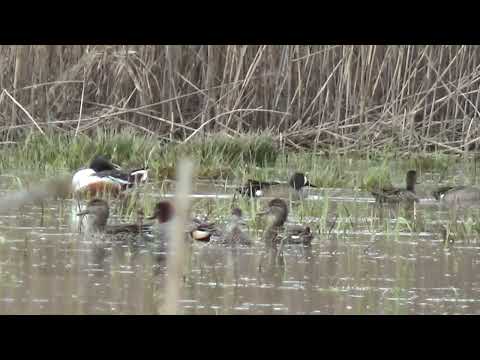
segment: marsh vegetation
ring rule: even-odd
[[[479,207],[457,208],[441,207],[431,196],[432,189],[442,185],[476,185],[478,178],[476,145],[478,141],[478,46],[1,46],[0,122],[2,154],[0,165],[0,313],[149,314],[178,313],[203,314],[479,314],[480,295]],[[124,167],[149,166],[151,180],[126,199],[111,199],[111,222],[134,222],[139,209],[149,215],[158,199],[173,199],[177,190],[179,159],[188,158],[193,161],[189,214],[225,225],[233,204],[243,211],[253,246],[228,249],[191,242],[185,245],[176,263],[159,262],[147,251],[116,243],[100,255],[92,251],[92,242],[79,228],[76,202],[67,189],[54,193],[37,189],[57,178],[68,179],[75,170],[87,165],[95,154],[103,154]],[[233,196],[235,189],[249,179],[284,182],[296,171],[304,172],[315,187],[302,202],[289,201],[288,223],[308,225],[314,234],[311,246],[289,245],[273,255],[261,242],[264,224],[257,215],[269,200]],[[414,208],[376,205],[370,191],[381,186],[405,186],[405,173],[414,168],[418,175],[417,193],[421,200]]]

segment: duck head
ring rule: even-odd
[[[166,201],[161,201],[156,204],[154,208],[153,215],[147,218],[147,219],[151,220],[153,219],[157,219],[158,223],[165,223],[170,221],[173,217],[175,212],[173,206],[170,202]]]
[[[90,168],[97,172],[108,170],[120,170],[120,166],[112,163],[112,162],[102,155],[96,155],[95,157],[90,164]]]
[[[292,175],[292,176],[289,182],[289,185],[296,190],[300,190],[304,187],[307,186],[312,187],[316,187],[315,185],[311,184],[304,173],[297,172]]]
[[[407,172],[406,179],[406,189],[410,191],[415,192],[415,184],[417,184],[417,173],[415,170],[411,170]]]
[[[231,225],[245,225],[245,223],[243,219],[243,213],[241,209],[237,207],[236,207],[232,209],[231,214]]]
[[[259,212],[258,215],[262,216],[266,216],[266,223],[267,227],[279,227],[283,225],[287,219],[288,215],[288,206],[286,202],[281,199],[277,198],[272,200],[268,203],[267,208],[263,212]]]

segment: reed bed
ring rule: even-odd
[[[48,138],[50,133],[93,136],[98,127],[117,130],[127,127],[169,142],[187,143],[197,138],[220,132],[233,136],[254,131],[268,131],[280,145],[296,149],[305,148],[315,152],[329,151],[333,148],[340,153],[393,150],[404,153],[424,151],[435,151],[462,154],[476,149],[480,133],[478,118],[479,93],[478,82],[480,78],[478,46],[407,45],[403,46],[369,45],[254,45],[104,46],[25,45],[21,46],[0,46],[0,87],[0,140],[4,146],[21,141],[34,131]]]

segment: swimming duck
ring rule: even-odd
[[[97,155],[90,164],[89,168],[79,170],[74,175],[72,179],[72,191],[77,194],[86,192],[93,196],[101,192],[107,191],[112,193],[113,195],[117,195],[121,192],[140,182],[146,182],[148,175],[148,168],[141,168],[129,171],[122,170],[118,165],[114,164],[102,155]]]
[[[260,181],[252,179],[248,179],[244,186],[240,186],[242,187],[237,188],[237,190],[241,195],[245,195],[249,197],[259,197],[263,196],[264,191],[272,185],[278,185],[281,183],[277,182],[268,182]]]
[[[156,222],[151,226],[151,230],[150,234],[147,234],[146,240],[153,240],[153,242],[157,244],[155,251],[161,253],[165,253],[167,248],[168,243],[172,229],[171,228],[173,223],[172,221],[175,214],[175,210],[173,205],[171,202],[163,200],[164,201],[160,201],[155,205],[152,216],[145,218],[151,220],[156,220]]]
[[[444,186],[439,188],[432,192],[432,194],[436,200],[443,202],[452,204],[465,203],[480,201],[480,189],[470,186]]]
[[[267,245],[269,245],[283,242],[289,244],[300,244],[309,245],[314,237],[309,226],[305,227],[300,225],[284,226],[289,212],[287,203],[283,200],[279,198],[275,198],[269,202],[267,207],[263,212],[259,212],[258,215],[265,216],[265,230],[263,234],[263,239]]]
[[[205,242],[210,242],[213,235],[220,235],[219,231],[215,225],[217,224],[199,220],[195,218],[190,225],[189,233],[192,239],[196,241]]]
[[[109,214],[109,205],[105,200],[96,198],[88,202],[86,209],[76,215],[81,216],[90,215],[89,218],[88,228],[90,232],[111,235],[111,239],[120,240],[129,240],[134,238],[139,234],[146,233],[151,230],[151,225],[147,224],[125,224],[107,225]]]
[[[248,235],[248,234],[244,229],[245,225],[245,221],[243,219],[243,214],[241,209],[236,207],[232,209],[231,214],[231,218],[225,229],[223,236],[220,241],[220,242],[224,244],[235,245],[251,245],[251,240]]]
[[[249,179],[246,184],[236,189],[241,195],[245,195],[251,197],[273,196],[289,198],[289,195],[293,195],[293,199],[298,199],[303,197],[303,193],[304,187],[316,187],[315,185],[311,184],[305,174],[300,172],[296,172],[291,177],[287,185],[277,182],[265,182]]]
[[[417,178],[417,174],[415,170],[411,170],[407,172],[406,179],[406,188],[384,188],[380,190],[375,190],[371,191],[377,203],[388,203],[411,202],[419,202],[420,200],[415,192],[415,186]]]
[[[215,244],[242,245],[250,245],[251,241],[248,235],[244,230],[244,221],[242,217],[242,212],[240,208],[233,208],[231,214],[231,219],[224,228],[217,227],[215,223],[206,222],[198,219],[193,219],[189,232],[192,239],[197,241],[206,242],[211,242]]]
[[[175,211],[174,206],[168,201],[160,201],[155,205],[152,216],[146,218],[152,221],[152,219],[157,220],[153,226],[152,224],[152,236],[158,240],[168,240],[170,232],[170,228]],[[185,233],[193,240],[204,242],[209,242],[212,235],[218,234],[215,224],[202,221],[198,219],[193,219],[187,226]]]

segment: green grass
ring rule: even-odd
[[[440,174],[439,182],[451,175],[450,168],[459,162],[458,156],[439,154],[413,154],[409,157],[398,159],[393,152],[371,152],[362,158],[339,155],[333,152],[326,156],[321,156],[311,152],[297,151],[284,152],[269,133],[254,133],[233,137],[223,134],[199,136],[184,144],[167,143],[153,136],[146,136],[126,128],[120,132],[99,130],[92,136],[80,135],[76,137],[68,134],[49,134],[45,136],[33,132],[22,142],[3,146],[0,170],[15,170],[39,174],[50,175],[62,172],[70,173],[79,168],[87,165],[95,154],[103,154],[125,168],[149,165],[153,178],[174,178],[176,162],[180,156],[192,157],[196,165],[196,175],[200,177],[241,181],[252,178],[287,181],[293,172],[298,171],[306,173],[310,180],[319,187],[358,188],[369,190],[374,186],[404,185],[405,172],[410,169],[416,169],[421,175],[426,172],[432,172]],[[473,159],[462,159],[466,176],[475,182],[477,171]]]
[[[409,157],[397,158],[394,152],[371,152],[362,157],[349,157],[331,152],[325,157],[310,152],[298,151],[283,152],[269,133],[251,134],[233,137],[223,134],[200,136],[185,144],[167,143],[153,136],[147,136],[128,129],[119,132],[99,130],[91,137],[62,134],[47,135],[33,134],[15,145],[5,145],[0,163],[3,185],[12,189],[19,189],[43,179],[59,174],[72,174],[76,169],[87,165],[95,154],[103,154],[124,167],[150,166],[152,180],[161,185],[154,185],[159,196],[169,185],[161,180],[167,178],[174,179],[177,159],[184,156],[193,157],[196,167],[196,177],[213,179],[220,185],[237,186],[249,178],[268,180],[287,181],[294,171],[305,172],[312,183],[324,188],[359,189],[366,192],[377,187],[404,186],[406,170],[413,169],[419,171],[421,185],[426,177],[436,183],[451,179],[451,183],[457,183],[459,179],[452,179],[455,166],[463,168],[463,180],[467,183],[475,183],[477,171],[474,159],[433,153],[413,154]],[[291,214],[301,222],[313,216],[322,219],[312,227],[323,233],[333,229],[346,231],[358,225],[357,219],[361,216],[355,208],[328,201],[314,201],[292,206]],[[194,211],[222,221],[230,216],[231,200],[203,200],[194,202]],[[122,205],[129,217],[135,216],[133,209],[142,203],[146,213],[150,211],[156,198],[141,193],[137,200]],[[237,198],[236,205],[252,217],[251,224],[257,228],[255,214],[265,204],[247,199]],[[411,229],[411,223],[400,222],[396,228],[384,223],[386,230],[392,232]],[[333,223],[332,213],[337,216]],[[224,188],[228,192],[234,189]]]

